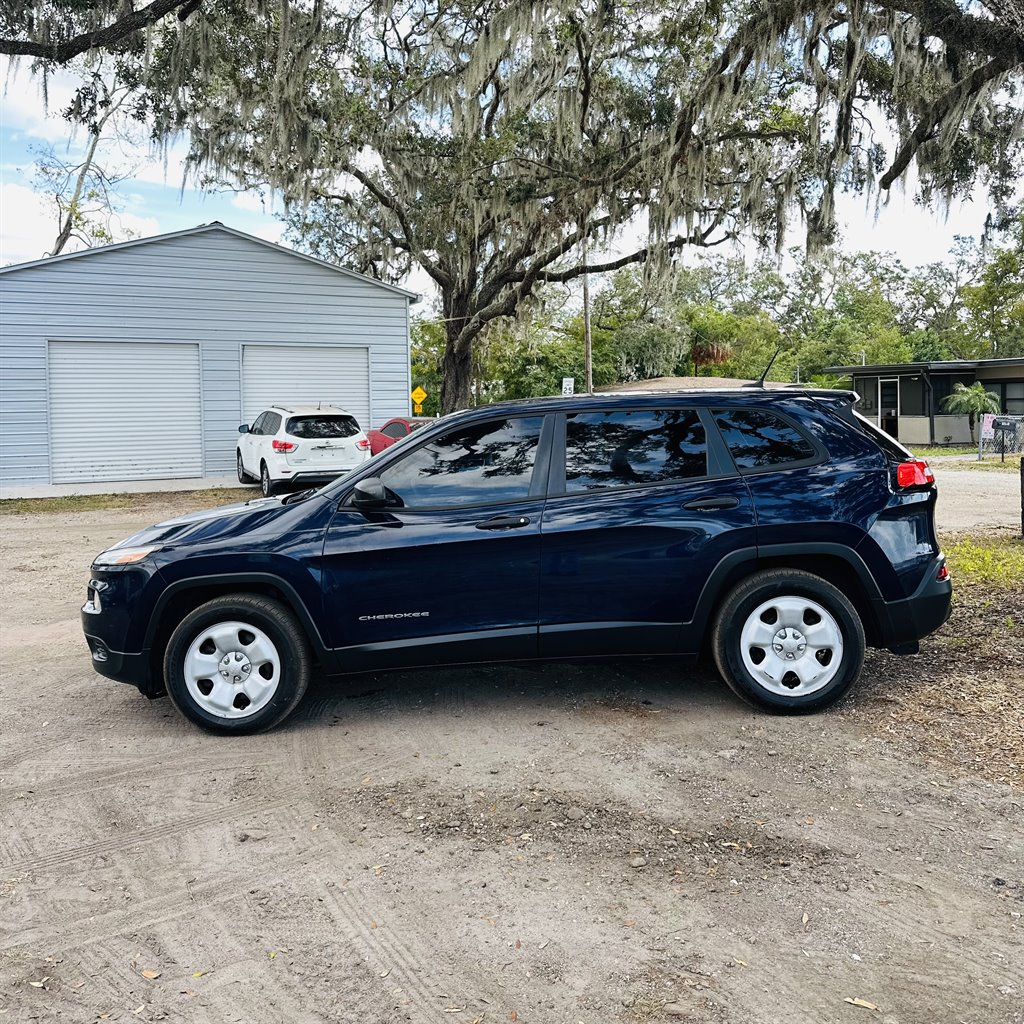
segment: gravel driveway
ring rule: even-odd
[[[989,531],[995,529],[1011,529],[1019,535],[1022,521],[1021,508],[1021,479],[1019,473],[990,470],[974,470],[954,468],[956,464],[932,460],[939,491],[936,520],[941,531]]]
[[[1024,1020],[1024,817],[1020,791],[950,774],[878,729],[886,700],[911,691],[930,660],[872,654],[862,692],[843,707],[815,718],[772,718],[747,709],[706,671],[673,662],[626,662],[438,670],[358,677],[341,686],[317,683],[288,727],[254,738],[213,738],[185,725],[165,700],[151,702],[92,673],[77,619],[90,556],[110,542],[179,507],[152,514],[105,512],[4,516],[0,538],[5,623],[0,638],[3,721],[0,845],[0,1020],[229,1022],[510,1022],[560,1024],[681,1020],[697,1024],[832,1024],[836,1022],[1019,1024]],[[957,507],[955,473],[942,472],[943,510]],[[968,484],[1002,488],[997,474],[976,474]]]

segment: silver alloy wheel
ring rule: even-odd
[[[268,468],[264,462],[261,468],[261,490],[264,497],[269,497],[271,493],[271,482]]]
[[[239,719],[254,715],[267,705],[276,692],[281,678],[281,659],[276,647],[265,632],[252,624],[236,621],[227,621],[210,625],[199,632],[185,655],[183,673],[188,692],[197,705],[209,714],[226,719]]]
[[[807,597],[791,595],[774,598],[756,607],[747,618],[740,633],[741,656],[745,668],[758,683],[773,693],[789,697],[812,694],[826,687],[840,670],[843,658],[843,636],[838,623],[832,614],[820,603]]]
[[[240,452],[236,453],[237,473],[238,479],[240,483],[245,483],[248,477],[244,470],[242,457]]]

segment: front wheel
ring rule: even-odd
[[[245,471],[242,456],[240,451],[236,451],[236,463],[237,475],[239,483],[244,484],[251,483],[253,479],[247,471]]]
[[[164,657],[164,673],[168,695],[180,712],[194,723],[211,732],[242,734],[267,730],[283,721],[299,703],[308,685],[312,664],[307,641],[292,612],[276,600],[251,594],[236,594],[211,600],[187,614],[171,635]]]
[[[864,628],[856,608],[841,591],[823,579],[803,571],[781,569],[758,572],[734,587],[721,606],[712,632],[712,649],[718,669],[732,690],[753,706],[784,713],[803,713],[821,710],[841,700],[860,676],[865,650]]]

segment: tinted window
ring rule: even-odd
[[[266,435],[272,435],[277,433],[281,424],[281,415],[269,411],[265,416],[262,433]]]
[[[267,417],[268,413],[262,413],[255,421],[252,426],[250,432],[257,435],[263,434],[263,427]]]
[[[355,419],[350,416],[340,416],[313,415],[289,417],[286,426],[286,432],[297,437],[310,439],[339,438],[352,437],[359,433],[359,428]]]
[[[705,434],[698,414],[691,410],[637,410],[572,414],[566,418],[566,487],[568,492],[610,487],[624,487],[704,476],[707,470]]]
[[[538,417],[492,421],[461,427],[416,449],[381,473],[381,479],[405,507],[416,508],[452,507],[513,501],[528,498],[543,418]]]
[[[791,426],[775,414],[761,410],[745,409],[717,410],[715,414],[717,424],[739,469],[753,469],[780,465],[812,458],[817,454],[812,444]]]
[[[397,439],[405,436],[409,432],[406,426],[400,422],[394,422],[388,424],[381,429],[381,433],[390,438]]]

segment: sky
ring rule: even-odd
[[[34,164],[40,147],[52,146],[62,158],[82,153],[88,140],[83,132],[69,139],[69,125],[58,115],[72,94],[73,78],[61,73],[52,76],[45,104],[38,82],[29,76],[27,64],[13,70],[4,58],[0,63],[0,229],[0,266],[41,258],[49,252],[56,234],[56,213],[51,200],[33,190]],[[280,243],[285,229],[272,203],[255,193],[205,193],[192,185],[183,185],[184,143],[173,146],[166,155],[152,152],[141,138],[125,152],[113,153],[110,163],[128,168],[131,175],[117,186],[124,210],[114,228],[127,237],[130,230],[138,238],[183,229],[217,220],[231,227]],[[911,195],[894,191],[888,202],[878,207],[874,198],[839,196],[837,210],[846,249],[893,252],[908,266],[933,262],[946,257],[956,235],[979,236],[987,210],[980,194],[975,202],[959,203],[944,213],[915,206]],[[644,233],[638,224],[612,244],[606,255],[615,256],[630,251]],[[431,283],[420,271],[402,284],[432,299]],[[795,227],[788,244],[800,244],[799,227]]]

